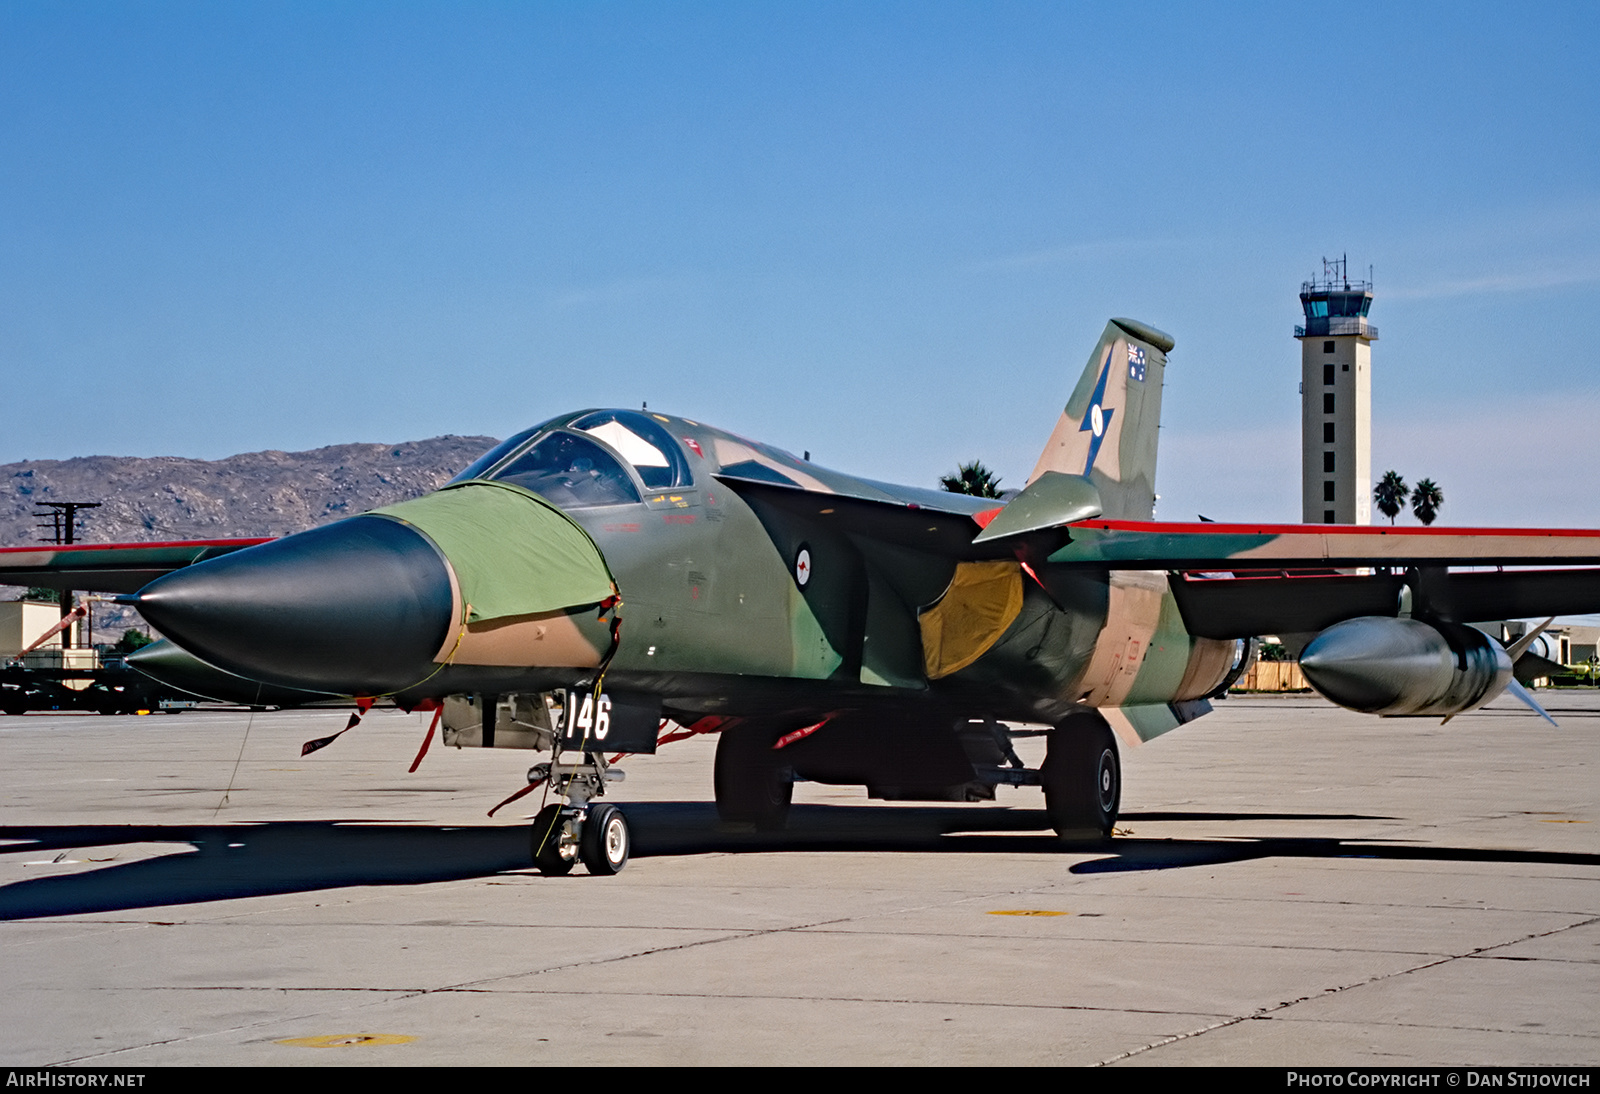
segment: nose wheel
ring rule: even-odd
[[[555,804],[543,808],[533,821],[531,833],[532,856],[535,865],[545,876],[563,876],[571,872],[577,862],[578,834],[582,822],[581,811]]]
[[[580,834],[578,852],[581,860],[591,874],[609,876],[618,873],[627,863],[631,848],[631,835],[624,813],[614,805],[603,804],[591,807]]]
[[[602,792],[606,782],[621,780],[623,772],[609,769],[599,754],[590,754],[580,764],[542,763],[529,770],[529,782],[548,780],[566,799],[565,803],[548,805],[535,816],[530,833],[532,858],[535,866],[546,876],[568,875],[580,861],[592,875],[612,876],[624,869],[631,852],[631,833],[624,813],[616,805],[590,802]]]
[[[546,876],[563,876],[569,874],[580,861],[592,875],[613,876],[626,866],[631,853],[631,832],[624,813],[615,805],[603,804],[582,807],[553,804],[542,809],[531,825],[531,847],[534,864]]]

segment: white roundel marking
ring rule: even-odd
[[[1103,434],[1105,425],[1102,410],[1099,404],[1095,404],[1091,409],[1091,427],[1094,435],[1098,437]]]
[[[803,589],[807,586],[812,575],[812,563],[810,554],[808,549],[802,548],[797,554],[795,564],[795,576],[798,586]]]

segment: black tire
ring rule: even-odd
[[[95,706],[96,712],[103,716],[116,716],[134,713],[134,708],[124,698],[119,695],[112,694],[100,698]]]
[[[714,778],[716,804],[721,820],[736,823],[752,823],[760,831],[779,831],[785,826],[793,795],[793,770],[772,748],[778,734],[759,726],[740,726],[720,734],[715,761]]]
[[[1114,734],[1099,714],[1077,714],[1057,725],[1050,736],[1046,760],[1039,771],[1050,823],[1061,838],[1074,841],[1096,841],[1110,838],[1119,813],[1121,785],[1120,758]]]
[[[583,823],[579,843],[579,857],[591,875],[610,876],[619,873],[627,863],[631,847],[631,834],[623,812],[613,804],[592,805]]]
[[[560,805],[552,804],[542,809],[533,821],[531,832],[532,857],[535,866],[546,876],[563,876],[571,872],[576,862],[571,845],[562,840],[565,824]]]

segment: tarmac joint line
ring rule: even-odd
[[[1600,922],[1599,915],[1547,931],[1531,933],[1515,939],[1473,949],[1461,954],[1447,956],[1393,972],[1376,975],[1355,983],[1329,989],[1261,1008],[1249,1014],[1236,1016],[1198,1029],[1166,1037],[1101,1060],[1095,1066],[1108,1066],[1161,1047],[1250,1021],[1266,1019],[1307,1001],[1323,998],[1462,960],[1484,957],[1494,950],[1539,938],[1550,937],[1566,931]]]

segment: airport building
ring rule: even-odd
[[[0,603],[0,659],[14,658],[60,622],[59,604],[34,600],[20,599]],[[43,643],[42,648],[59,650],[63,647],[62,636],[58,635]]]
[[[88,669],[96,667],[94,650],[63,641],[63,634],[53,636],[25,655],[21,652],[34,645],[39,638],[61,622],[60,605],[54,602],[22,599],[0,602],[0,664],[22,656],[24,663],[33,668],[49,668]]]
[[[1556,665],[1570,667],[1580,667],[1600,662],[1600,627],[1569,624],[1556,624],[1543,628],[1539,637],[1530,648],[1530,652]],[[1522,619],[1496,622],[1476,624],[1479,628],[1499,638],[1506,645],[1525,637],[1531,623]]]
[[[1371,344],[1379,335],[1367,318],[1373,298],[1371,281],[1350,281],[1345,257],[1331,261],[1324,259],[1322,277],[1302,283],[1300,297],[1305,323],[1293,329],[1302,349],[1302,520],[1306,523],[1370,524],[1372,508],[1371,441]]]

